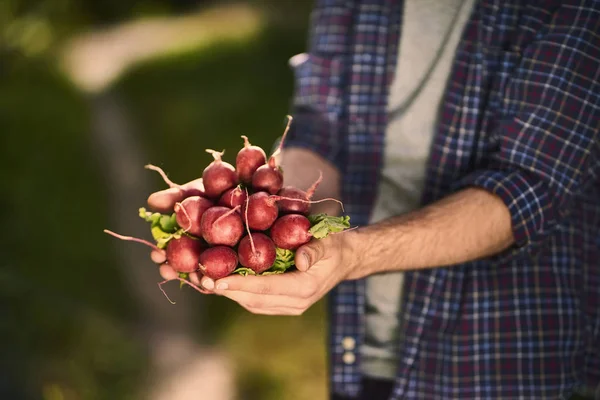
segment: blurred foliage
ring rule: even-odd
[[[234,0],[133,0],[127,1],[113,0],[3,0],[0,3],[0,60],[7,55],[24,55],[28,57],[48,54],[65,38],[75,33],[132,19],[160,15],[179,14],[205,7],[234,3]],[[312,5],[312,0],[247,0],[242,2],[252,5],[272,17],[272,22],[284,22],[288,25],[292,22],[305,24],[307,15]]]
[[[53,55],[62,42],[73,34],[106,24],[154,14],[179,13],[213,2],[169,1],[146,1],[0,0],[0,217],[3,222],[4,253],[0,265],[0,333],[5,343],[0,352],[0,399],[135,399],[138,386],[146,376],[147,354],[136,330],[137,308],[120,273],[111,240],[100,236],[108,218],[107,195],[89,139],[91,102],[58,72]],[[174,180],[183,181],[197,177],[210,159],[204,148],[226,149],[225,159],[231,161],[241,145],[240,134],[248,135],[254,143],[267,149],[282,132],[292,90],[292,76],[287,64],[288,58],[304,49],[310,1],[254,0],[249,2],[270,16],[270,23],[260,36],[234,43],[215,43],[201,51],[171,56],[134,68],[110,90],[124,103],[144,144],[149,161],[163,166]],[[270,318],[253,316],[225,299],[209,297],[206,319],[211,320],[210,342],[224,346],[234,359],[240,392],[245,400],[315,399],[324,398],[325,383],[324,324],[321,304],[300,318]],[[156,188],[162,185],[156,176]]]
[[[135,318],[133,303],[119,277],[118,266],[107,249],[98,246],[98,238],[106,220],[106,203],[98,174],[88,155],[91,151],[85,133],[89,129],[88,111],[84,100],[63,78],[43,64],[33,62],[5,72],[0,80],[0,125],[1,129],[0,186],[3,228],[3,242],[6,247],[0,270],[0,300],[3,310],[2,337],[10,340],[13,356],[7,359],[18,360],[31,380],[25,387],[32,388],[41,381],[67,381],[69,385],[77,385],[78,393],[106,393],[107,399],[142,371],[143,352],[132,339],[129,325]]]

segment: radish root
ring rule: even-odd
[[[236,212],[241,206],[238,205],[224,214],[219,217],[213,222],[213,226],[219,222],[219,221]]]
[[[193,225],[191,218],[187,212],[187,210],[182,205],[180,202],[176,202],[178,203],[175,203],[174,210],[176,212],[179,210],[177,209],[181,209],[185,217],[187,218],[188,222],[189,223],[187,228],[183,230],[185,231],[183,232],[188,232],[191,228]]]
[[[176,304],[175,302],[171,300],[162,286],[163,285],[171,281],[176,280],[177,280],[191,287],[197,291],[203,294],[210,294],[211,292],[205,290],[192,283],[185,279],[178,277],[170,280],[165,280],[161,282],[158,283],[158,286],[164,295],[171,304]]]
[[[148,241],[143,239],[137,238],[131,236],[127,236],[121,235],[106,229],[102,231],[119,239],[127,241],[132,241],[144,244],[150,247],[155,250],[160,251],[158,252],[163,251],[154,244]]]
[[[177,304],[175,303],[177,302],[172,301],[166,292],[163,288],[162,285],[166,283],[172,281],[170,280],[165,280],[163,281],[158,283],[158,286],[161,291],[168,301],[173,305]]]
[[[313,204],[320,203],[327,201],[333,201],[338,203],[343,211],[344,211],[344,207],[342,202],[339,200],[332,198],[328,198],[317,200],[306,200],[295,198],[285,197],[276,195],[272,195],[268,197],[270,198],[269,199],[274,202],[284,200],[295,201],[303,203]]]
[[[167,175],[162,168],[159,167],[151,164],[148,164],[144,166],[146,167],[144,168],[155,171],[159,173],[164,181],[169,187],[174,188],[178,188],[183,190],[183,187],[180,185],[175,183],[169,179]]]
[[[253,239],[251,233],[248,223],[248,206],[249,202],[248,191],[249,190],[245,189],[247,200],[246,199],[245,210],[245,222],[246,228],[251,245],[253,255],[256,255],[256,251]]]

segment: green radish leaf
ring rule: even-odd
[[[309,231],[314,238],[318,239],[322,239],[326,237],[331,233],[335,233],[340,232],[350,227],[349,216],[337,217],[324,214],[309,215],[308,218],[311,224],[311,228]]]
[[[172,239],[179,239],[184,233],[182,229],[180,229],[173,233],[166,233],[161,231],[157,226],[152,229],[153,234],[158,231],[158,235],[155,238],[158,247],[162,249],[166,248],[168,242]]]
[[[276,258],[273,265],[266,271],[259,275],[266,275],[279,274],[283,273],[295,265],[295,252],[286,249],[276,248]]]
[[[187,280],[189,275],[188,273],[179,273],[179,277]],[[179,281],[179,289],[181,290],[185,284],[185,282],[181,281]]]
[[[268,275],[282,274],[286,271],[284,270],[271,270],[271,269],[262,273],[261,275],[265,276]]]
[[[240,267],[235,270],[234,270],[232,274],[238,274],[243,276],[252,275],[256,275],[256,273],[252,270],[248,268]]]
[[[168,241],[173,237],[169,236],[167,237],[156,239],[156,241],[157,247],[161,249],[165,249],[168,243]]]
[[[174,238],[180,238],[183,231],[177,224],[175,214],[169,215],[165,215],[158,213],[152,213],[147,211],[143,207],[139,209],[139,216],[146,221],[151,223],[151,233],[159,248],[164,249],[169,241]]]
[[[285,271],[295,265],[295,252],[286,249],[276,248],[276,259],[273,266],[269,270],[281,270]]]
[[[160,218],[163,215],[159,213],[155,213],[147,212],[145,208],[141,207],[139,210],[139,216],[147,222],[151,222],[153,224],[157,223]]]
[[[164,232],[168,232],[172,233],[178,230],[180,228],[179,227],[176,221],[176,216],[174,212],[173,214],[169,216],[167,215],[163,215],[159,218],[158,223],[161,228]]]

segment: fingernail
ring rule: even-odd
[[[222,282],[218,283],[216,288],[219,290],[226,290],[228,288],[228,284],[225,282]]]
[[[206,279],[202,281],[202,286],[207,289],[210,290],[214,289],[214,282],[210,279]]]

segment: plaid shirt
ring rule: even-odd
[[[482,0],[477,3],[459,44],[430,156],[424,204],[467,186],[481,187],[501,197],[510,211],[516,244],[508,250],[489,259],[446,267],[406,273],[402,340],[393,399],[564,398],[578,385],[593,387],[600,382],[600,193],[600,1],[584,0],[560,1]],[[314,149],[342,171],[342,199],[354,224],[367,224],[376,193],[383,156],[387,98],[396,63],[403,3],[397,0],[320,0],[314,9],[308,54],[294,60],[297,83],[294,105],[295,122],[287,145]],[[364,280],[343,282],[330,294],[331,330],[331,391],[353,397],[360,391],[359,347],[363,337]],[[356,351],[356,361],[347,355]]]

